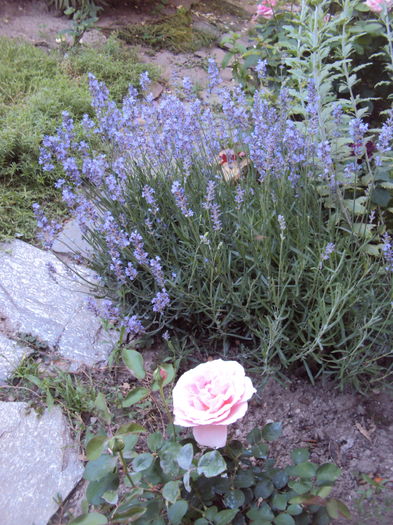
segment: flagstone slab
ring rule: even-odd
[[[10,339],[4,335],[0,334],[0,384],[5,383],[14,370],[18,365],[21,360],[32,352],[32,349],[26,346],[20,344],[15,341]]]
[[[52,251],[59,253],[74,254],[76,253],[84,255],[91,253],[91,247],[87,241],[85,240],[77,219],[72,219],[65,223],[63,230],[58,235],[55,239],[52,246]]]
[[[34,336],[71,362],[70,370],[76,370],[81,364],[92,365],[106,360],[113,347],[113,342],[106,332],[102,329],[100,321],[87,307],[88,288],[96,279],[95,273],[81,266],[74,266],[74,270],[79,273],[79,277],[51,253],[44,251],[19,240],[15,240],[0,247],[0,317],[4,317],[14,333],[20,332]]]
[[[83,465],[78,456],[78,450],[71,440],[65,419],[59,407],[54,407],[39,416],[33,411],[28,412],[28,404],[19,402],[0,402],[0,505],[1,525],[47,525],[48,521],[58,508],[56,501],[64,500],[82,477]]]

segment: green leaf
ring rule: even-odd
[[[107,423],[111,422],[112,418],[111,414],[108,408],[104,394],[100,392],[96,397],[95,401],[95,405],[101,418]]]
[[[99,505],[105,502],[102,498],[103,494],[109,490],[116,490],[119,485],[119,478],[117,473],[110,472],[107,475],[96,481],[91,481],[88,486],[86,490],[86,498],[89,503],[93,505]]]
[[[386,208],[392,198],[392,196],[391,192],[387,189],[381,188],[382,187],[377,187],[372,190],[371,195],[371,201],[379,206]]]
[[[176,459],[178,464],[182,469],[187,470],[189,469],[192,463],[194,452],[193,447],[191,443],[188,443],[182,447]]]
[[[274,473],[271,477],[271,479],[274,485],[277,489],[281,489],[285,487],[287,485],[288,481],[288,475],[286,471],[284,470],[278,470],[278,471]]]
[[[106,455],[102,455],[94,460],[88,462],[85,468],[83,476],[86,480],[91,481],[95,481],[100,479],[108,474],[108,473],[113,471],[117,463],[117,458],[113,456]]]
[[[316,475],[317,467],[313,463],[309,462],[302,462],[304,463],[300,463],[295,466],[290,468],[290,473],[291,475],[299,477],[303,479],[311,479]]]
[[[148,453],[143,453],[134,458],[132,462],[132,467],[135,472],[139,472],[145,470],[147,470],[152,464],[154,460],[154,456],[152,454]]]
[[[170,501],[169,502],[174,504],[180,496],[180,490],[179,486],[180,482],[178,481],[169,481],[163,486],[162,491],[162,495],[166,501]]]
[[[121,436],[127,434],[131,434],[145,432],[145,428],[140,425],[136,423],[128,423],[130,424],[125,424],[120,427],[116,433],[115,436]]]
[[[341,473],[341,471],[336,465],[332,464],[324,464],[317,469],[316,478],[317,476],[317,481],[321,483],[333,483],[337,480]]]
[[[249,510],[246,515],[249,519],[256,520],[264,520],[269,521],[273,520],[274,516],[274,515],[270,507],[267,503],[262,503],[260,507],[254,507]]]
[[[94,512],[93,513],[85,514],[78,517],[73,520],[68,524],[70,525],[104,525],[108,523],[107,519],[104,515]]]
[[[214,524],[217,525],[225,525],[230,524],[237,513],[238,511],[237,509],[233,510],[227,509],[229,510],[224,510],[218,513],[214,518]]]
[[[122,357],[124,362],[128,369],[132,371],[136,378],[141,380],[145,378],[144,362],[141,354],[137,351],[128,349],[124,349],[122,352]]]
[[[363,238],[368,239],[372,239],[374,235],[373,229],[374,230],[375,229],[375,225],[371,224],[358,223],[354,223],[352,226],[352,231],[357,235]]]
[[[155,452],[160,449],[164,441],[163,436],[161,432],[155,432],[153,433],[148,435],[147,440],[147,444],[149,448],[152,452]]]
[[[294,449],[291,453],[291,456],[293,463],[297,465],[297,464],[302,463],[308,461],[310,454],[309,455],[309,450],[306,448],[296,448],[298,449]]]
[[[255,428],[247,435],[247,439],[248,441],[251,445],[255,445],[261,442],[262,440],[263,439],[261,430],[257,428]]]
[[[147,509],[146,507],[138,506],[133,506],[126,511],[124,512],[115,512],[112,517],[113,520],[122,521],[124,520],[127,524],[137,521],[140,518],[146,513]]]
[[[275,517],[273,521],[275,525],[296,525],[295,521],[292,517],[292,516],[286,513],[280,513],[279,515]]]
[[[317,490],[316,495],[322,498],[325,498],[329,496],[333,488],[334,487],[330,485],[327,485],[323,486]]]
[[[180,525],[182,520],[188,509],[188,503],[184,500],[179,500],[168,508],[168,517],[170,522],[174,525]]]
[[[180,473],[180,469],[176,460],[178,454],[181,448],[181,444],[171,441],[165,441],[160,450],[160,465],[165,474],[175,479]]]
[[[147,396],[148,396],[149,392],[146,388],[142,387],[137,387],[128,393],[126,397],[123,401],[122,403],[122,407],[126,408],[131,406],[137,403],[143,399]]]
[[[256,54],[246,54],[243,63],[243,67],[247,69],[254,67],[255,67],[260,59],[260,55],[255,53]]]
[[[303,510],[303,507],[299,504],[290,504],[286,510],[287,513],[291,515],[295,515],[296,516],[302,514]]]
[[[347,507],[340,501],[332,498],[328,501],[326,505],[326,509],[330,517],[334,519],[337,519],[341,516],[345,517],[349,519],[351,518],[351,515]]]
[[[223,499],[225,506],[229,508],[230,509],[237,509],[243,505],[245,501],[245,497],[244,493],[240,490],[232,490],[225,494],[225,495]]]
[[[383,244],[379,244],[375,245],[371,244],[366,244],[366,245],[362,247],[362,251],[368,254],[369,255],[377,257],[380,257],[384,246]]]
[[[258,482],[255,487],[254,492],[256,498],[261,498],[265,499],[269,497],[273,492],[274,491],[274,487],[273,483],[269,480],[263,480],[259,482]]]
[[[286,495],[284,494],[275,494],[272,499],[271,503],[271,507],[275,510],[283,511],[286,510],[287,506],[288,499]]]
[[[251,451],[254,457],[260,459],[265,459],[268,457],[269,449],[268,445],[264,443],[259,443],[261,444],[257,444],[252,447]]]
[[[139,438],[139,436],[134,434],[126,434],[128,435],[124,435],[120,438],[124,441],[125,446],[123,450],[123,454],[126,458],[130,458],[135,456],[134,448]]]
[[[350,212],[355,214],[356,215],[363,215],[369,213],[369,211],[365,204],[366,204],[367,200],[367,197],[359,197],[355,199],[344,199],[343,202],[346,207]]]
[[[209,525],[209,521],[208,521],[204,518],[201,518],[197,519],[194,523],[194,525]]]
[[[89,440],[87,444],[86,449],[86,456],[88,460],[94,460],[98,458],[102,453],[105,447],[105,445],[107,441],[107,436],[96,436]]]
[[[229,453],[235,457],[239,457],[244,451],[244,448],[242,443],[238,440],[231,440],[231,441],[227,447],[227,449],[231,452]]]
[[[227,467],[225,461],[219,452],[216,450],[214,451],[208,452],[201,457],[198,462],[198,469],[197,467],[198,474],[204,474],[207,478],[216,476],[221,473],[225,471]]]
[[[288,484],[289,487],[294,490],[297,494],[302,495],[308,493],[312,487],[312,482],[308,481],[289,481]]]
[[[185,490],[190,493],[191,492],[190,477],[190,471],[187,471],[183,476],[183,482]]]
[[[264,426],[262,430],[262,436],[265,441],[270,441],[268,442],[274,441],[280,437],[282,433],[282,425],[281,421],[276,423],[270,423]]]
[[[255,479],[252,471],[250,470],[240,470],[237,474],[234,480],[234,483],[235,487],[240,488],[247,488],[253,486],[255,482]]]

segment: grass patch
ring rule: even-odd
[[[250,17],[249,13],[245,9],[238,5],[232,3],[225,0],[207,0],[196,3],[193,7],[198,11],[202,13],[213,13],[217,15],[229,15],[237,17],[243,19],[249,19]]]
[[[175,14],[166,17],[157,22],[141,25],[131,25],[126,27],[119,32],[119,38],[130,44],[137,44],[149,46],[155,49],[167,49],[175,53],[188,52],[193,52],[203,47],[211,46],[216,39],[213,35],[192,27],[192,15],[191,11],[181,8],[179,8]]]
[[[61,204],[59,192],[52,187],[57,176],[56,172],[50,175],[43,172],[38,162],[40,145],[44,135],[53,134],[59,124],[62,112],[67,111],[76,119],[91,111],[87,77],[88,72],[94,73],[98,79],[106,82],[111,87],[113,100],[119,101],[126,95],[129,85],[138,85],[139,75],[148,69],[151,79],[159,78],[158,68],[139,62],[134,50],[126,47],[113,36],[99,49],[81,48],[71,51],[64,58],[58,51],[46,52],[27,43],[20,43],[5,37],[0,38],[1,53],[0,60],[0,115],[2,122],[0,133],[0,206],[2,217],[0,224],[0,241],[17,235],[26,240],[33,240],[35,228],[35,221],[31,206],[35,201],[47,203],[48,216],[60,218],[65,214]]]

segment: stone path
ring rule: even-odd
[[[0,245],[0,384],[6,381],[24,358],[34,350],[22,340],[37,341],[47,356],[59,358],[68,370],[75,371],[82,366],[91,366],[106,362],[114,343],[114,337],[102,330],[100,320],[87,309],[88,283],[93,282],[95,277],[92,272],[81,266],[74,266],[79,278],[54,255],[19,240]],[[41,417],[32,410],[27,414],[28,404],[15,402],[0,402],[0,525],[45,525],[59,506],[56,501],[64,500],[80,479],[83,472],[83,465],[69,435],[66,422],[59,407],[45,410]],[[81,239],[73,229],[65,234],[75,235],[74,240],[78,243]],[[56,246],[60,250],[62,246],[61,237]]]
[[[83,472],[83,463],[79,460],[78,451],[70,438],[66,422],[59,407],[55,407],[39,416],[33,411],[28,412],[28,404],[19,402],[0,402],[0,409],[0,521],[1,525],[45,525],[58,507],[58,501],[65,499],[81,477]]]

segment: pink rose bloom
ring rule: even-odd
[[[245,376],[244,368],[238,363],[234,361],[225,361],[218,359],[201,364],[183,374],[179,379],[173,390],[173,398],[174,424],[186,427],[192,427],[195,440],[201,445],[215,448],[224,447],[227,439],[227,426],[244,416],[248,407],[248,401],[256,391],[253,386],[250,378]]]
[[[378,13],[382,12],[384,6],[385,4],[388,10],[390,10],[391,9],[393,4],[393,0],[366,0],[365,5],[372,11]]]
[[[262,2],[261,3],[257,5],[257,15],[263,17],[267,19],[271,19],[272,18],[274,14],[274,10],[273,9],[276,5],[278,0],[262,0]]]

